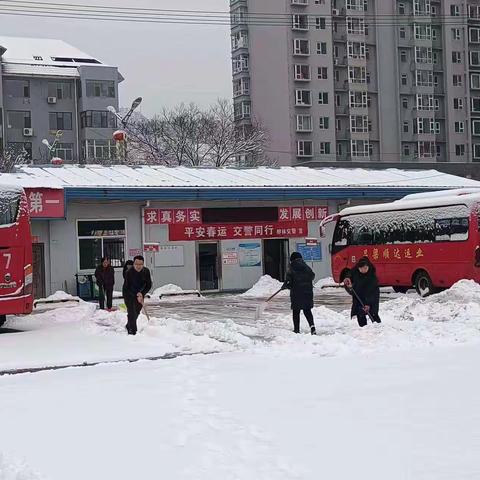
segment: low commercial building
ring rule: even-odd
[[[433,171],[285,168],[229,169],[200,169],[141,166],[136,167],[91,165],[83,166],[64,165],[59,167],[24,166],[14,173],[0,175],[0,184],[18,184],[26,189],[30,205],[35,264],[35,291],[38,298],[59,290],[86,293],[87,280],[103,256],[108,256],[116,270],[116,289],[121,290],[122,268],[125,260],[139,254],[145,254],[147,266],[152,270],[155,287],[173,282],[185,289],[198,289],[202,291],[231,291],[249,289],[264,273],[283,281],[290,252],[301,251],[319,278],[330,275],[329,235],[320,239],[319,230],[320,221],[326,216],[337,212],[347,205],[393,200],[411,193],[453,188],[480,187],[480,182]]]

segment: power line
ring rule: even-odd
[[[18,0],[0,0],[0,14],[18,16],[27,16],[45,18],[73,19],[149,23],[192,24],[201,25],[231,25],[230,14],[225,12],[181,10],[154,9],[92,5],[69,4],[50,2],[37,2]],[[237,25],[274,26],[292,26],[291,14],[270,14],[256,13],[254,14],[245,14],[242,21]],[[383,16],[372,16],[372,22],[368,24],[381,27],[408,26],[413,25],[404,16],[396,15],[385,15]],[[459,26],[465,26],[466,16],[459,17],[446,16],[431,18],[432,24]],[[306,18],[323,18],[326,26],[331,26],[335,23],[334,16],[323,16],[307,15]],[[367,21],[369,17],[359,17]]]

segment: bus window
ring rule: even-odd
[[[333,237],[333,252],[338,252],[343,248],[351,244],[351,239],[352,233],[350,224],[348,220],[343,219],[338,222],[335,229]]]
[[[0,225],[4,225],[11,224],[15,223],[17,218],[19,205],[20,197],[18,193],[13,195],[6,195],[7,198],[2,200],[0,204]]]
[[[452,241],[464,241],[468,240],[469,228],[469,218],[449,218],[447,219],[435,219],[435,241],[439,242]]]

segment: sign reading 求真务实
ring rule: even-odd
[[[153,225],[192,224],[201,224],[202,222],[201,209],[166,209],[146,208],[144,211],[144,223],[147,225]]]
[[[25,191],[29,207],[30,218],[65,218],[64,190],[60,189],[40,188],[31,189],[26,187]]]

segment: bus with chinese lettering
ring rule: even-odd
[[[411,195],[392,203],[350,207],[331,217],[326,221],[336,221],[331,250],[332,258],[332,271],[335,281],[340,282],[348,275],[349,271],[362,256],[368,256],[375,266],[381,286],[392,286],[396,292],[405,292],[413,286],[421,296],[426,296],[451,286],[460,279],[472,279],[480,282],[479,213],[480,193],[453,191]]]
[[[0,327],[6,320],[6,315],[15,314],[26,314],[31,313],[33,305],[33,281],[32,258],[32,245],[29,212],[26,196],[22,188],[0,185]]]

